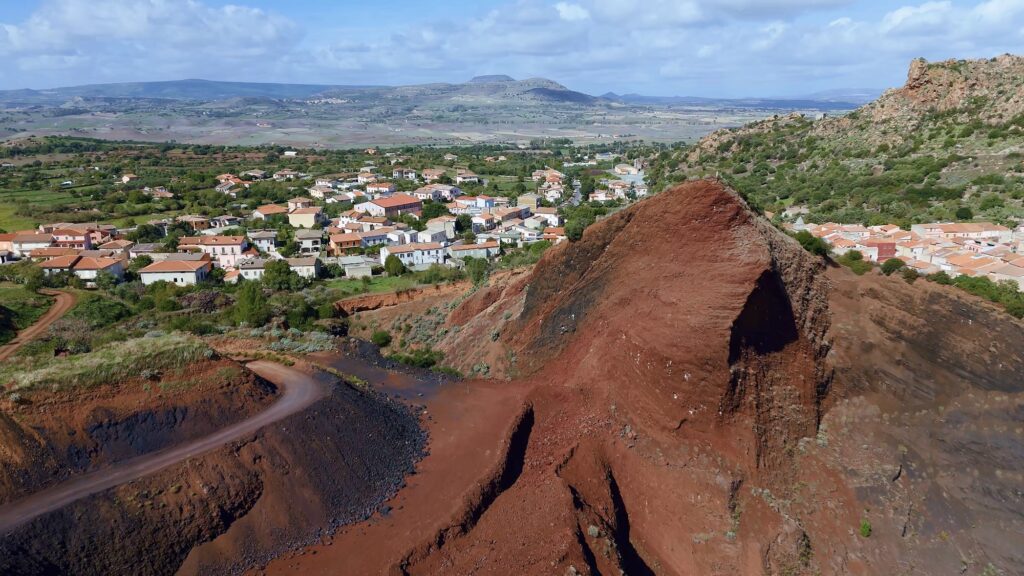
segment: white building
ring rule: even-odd
[[[140,270],[139,275],[144,285],[149,285],[161,281],[175,284],[179,286],[185,286],[194,285],[206,279],[212,270],[212,263],[207,260],[194,261],[188,260],[165,260],[167,261],[156,262]]]
[[[381,264],[385,263],[388,255],[395,255],[408,268],[426,267],[433,264],[444,264],[446,249],[439,243],[414,243],[398,246],[383,246],[380,252]]]

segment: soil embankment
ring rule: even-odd
[[[315,380],[316,385],[298,386],[299,395],[283,397],[285,409],[313,401],[307,408],[253,430],[241,430],[220,447],[123,484],[79,500],[25,523],[0,540],[0,573],[25,574],[71,573],[78,574],[229,574],[315,539],[326,530],[366,518],[399,489],[420,455],[424,440],[414,415],[405,408],[379,396],[360,391],[321,374],[279,369],[268,371],[257,365],[263,375],[283,388],[289,385],[280,378]],[[214,398],[210,394],[193,397],[183,413],[201,409]],[[51,450],[57,463],[66,454],[46,444],[55,433],[46,430],[37,441]],[[307,397],[303,391],[329,390],[324,397]],[[180,419],[170,430],[188,427],[188,417]],[[223,421],[232,409],[222,405],[218,415]]]
[[[438,347],[474,361],[484,354],[496,361],[491,372],[516,378],[500,385],[524,395],[490,417],[503,425],[491,459],[443,470],[429,469],[433,452],[414,482],[460,490],[454,506],[432,512],[450,519],[444,523],[423,521],[431,497],[412,486],[398,495],[392,516],[351,527],[331,542],[272,563],[267,573],[540,574],[988,574],[1024,572],[1024,506],[1017,487],[1024,476],[1024,452],[1019,423],[1024,404],[1024,326],[986,303],[944,287],[828,268],[750,212],[736,196],[713,181],[685,185],[634,206],[588,229],[581,241],[550,250],[529,276],[477,291],[447,317],[449,331]],[[476,476],[471,488],[443,481],[452,474]],[[494,430],[479,434],[480,442],[493,442]],[[355,560],[366,546],[375,551]]]
[[[349,316],[356,313],[377,310],[417,301],[427,298],[446,296],[463,292],[473,285],[468,282],[455,282],[453,283],[432,285],[393,292],[375,293],[346,298],[335,303],[336,309],[344,316]]]
[[[22,346],[47,330],[54,322],[62,317],[74,306],[76,300],[73,294],[63,291],[43,289],[41,293],[55,297],[55,302],[47,312],[36,322],[31,326],[19,332],[14,340],[0,347],[0,361],[5,360],[11,356]]]

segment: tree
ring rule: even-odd
[[[273,260],[265,264],[262,280],[263,284],[272,290],[300,290],[306,285],[306,281],[291,269],[288,263],[283,260]]]
[[[891,258],[882,263],[881,269],[882,273],[888,276],[904,267],[905,263],[901,259],[897,258]]]
[[[113,274],[105,270],[99,272],[96,277],[95,283],[98,288],[107,291],[109,291],[116,287],[118,283],[118,278]]]
[[[475,284],[479,284],[486,280],[489,270],[489,262],[485,259],[480,258],[466,257],[465,262],[466,272]]]
[[[968,207],[961,207],[956,210],[955,215],[958,220],[969,220],[973,219],[973,211]]]
[[[816,237],[806,230],[802,230],[794,234],[794,238],[798,241],[805,250],[819,256],[824,256],[828,254],[828,246],[826,242],[820,238]]]
[[[455,230],[460,233],[467,231],[472,229],[472,217],[468,214],[461,214],[457,216],[455,226]]]
[[[270,310],[259,283],[243,281],[237,295],[237,299],[232,311],[233,319],[238,323],[244,323],[256,327],[262,326],[268,322],[271,316]]]
[[[283,257],[288,258],[294,256],[299,250],[299,246],[297,242],[293,239],[288,241],[282,246],[278,248],[278,253]]]
[[[42,269],[35,265],[31,265],[24,268],[23,278],[23,282],[26,288],[31,291],[36,291],[43,287],[45,282],[45,274]]]
[[[392,254],[385,259],[384,267],[386,275],[396,277],[402,275],[406,270],[405,266],[399,258],[396,255]]]
[[[574,242],[580,240],[587,225],[583,220],[573,218],[566,223],[565,230],[566,235],[569,240]]]

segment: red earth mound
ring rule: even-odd
[[[759,498],[750,498],[746,483],[782,491],[792,470],[788,464],[800,438],[815,435],[831,374],[826,364],[828,319],[823,264],[752,213],[737,196],[716,183],[705,182],[679,187],[617,214],[588,229],[583,240],[549,252],[518,294],[512,289],[491,307],[520,310],[497,339],[511,360],[510,372],[527,377],[519,386],[535,386],[528,399],[533,408],[532,427],[510,456],[513,473],[472,526],[434,551],[408,559],[410,573],[508,573],[511,565],[516,573],[727,573],[768,565],[799,564],[803,543],[800,530]],[[760,518],[756,532],[737,519],[741,500],[749,514]],[[493,298],[492,291],[482,291],[479,298]],[[462,306],[478,306],[472,298]]]

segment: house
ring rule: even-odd
[[[527,206],[534,210],[539,207],[540,196],[536,194],[532,193],[526,193],[528,194],[523,194],[518,197],[518,204],[523,206]]]
[[[298,258],[290,258],[286,260],[291,270],[301,277],[308,279],[315,279],[319,276],[321,267],[321,262],[319,258],[315,257],[302,257]]]
[[[277,232],[273,230],[250,230],[247,234],[248,238],[256,248],[263,252],[271,253],[276,251],[276,246]]]
[[[551,207],[539,207],[533,210],[535,216],[543,218],[548,222],[548,226],[555,227],[561,226],[562,222],[562,218],[558,213],[558,209]]]
[[[212,271],[212,263],[208,260],[173,260],[169,259],[151,264],[140,270],[139,275],[143,284],[148,285],[161,281],[175,284],[179,286],[187,286],[194,285],[206,279]]]
[[[476,207],[480,209],[487,209],[494,208],[496,204],[495,198],[485,195],[480,195],[475,197]]]
[[[124,260],[119,258],[87,257],[81,257],[72,268],[72,273],[84,281],[87,286],[95,286],[95,281],[101,272],[113,275],[118,282],[122,281],[124,276]]]
[[[543,230],[542,236],[542,240],[546,240],[555,243],[561,242],[567,238],[564,227],[548,227]]]
[[[415,190],[412,194],[416,198],[421,200],[442,201],[451,201],[462,195],[462,190],[455,186],[442,184],[429,184]]]
[[[248,280],[261,280],[264,274],[266,264],[269,260],[261,258],[246,258],[237,263],[238,276],[243,279]]]
[[[360,184],[368,184],[376,182],[380,178],[377,174],[367,171],[361,171],[357,177],[357,182]]]
[[[438,180],[445,175],[445,169],[439,168],[430,168],[422,170],[422,176],[424,181],[429,183]]]
[[[439,228],[428,228],[426,230],[417,232],[415,235],[415,242],[422,243],[436,243],[445,242],[448,238],[447,232],[443,227]]]
[[[500,244],[496,241],[490,241],[474,244],[467,244],[455,245],[448,247],[448,252],[451,257],[461,259],[468,257],[489,259],[490,258],[496,256],[500,253]]]
[[[454,162],[458,160],[458,156],[454,154],[448,153],[446,153],[443,157],[444,160],[448,162]]]
[[[640,172],[639,168],[634,165],[622,163],[616,165],[613,170],[615,174],[620,175],[638,175]]]
[[[426,267],[433,264],[443,264],[445,257],[445,248],[439,243],[414,243],[398,246],[385,246],[380,249],[380,261],[383,266],[389,255],[395,255],[408,268]]]
[[[124,175],[120,178],[121,184],[127,184],[134,181],[138,180],[139,176],[129,173]]]
[[[54,238],[52,234],[44,233],[23,233],[15,235],[11,241],[11,251],[16,257],[23,258],[28,256],[35,249],[48,247],[52,245]]]
[[[414,214],[418,215],[422,209],[422,204],[421,200],[406,194],[397,194],[387,198],[380,198],[359,204],[356,209],[366,212],[372,216],[385,216],[389,217],[396,216],[403,214]]]
[[[109,250],[124,254],[127,254],[135,244],[134,242],[127,240],[122,239],[118,240],[113,240],[99,246],[99,250]]]
[[[184,215],[176,218],[177,222],[186,224],[194,231],[204,230],[210,227],[210,222],[207,217],[198,215]]]
[[[295,239],[299,246],[299,252],[302,254],[319,254],[323,246],[323,234],[321,230],[312,230],[303,229],[295,231]]]
[[[241,219],[232,215],[221,215],[209,219],[210,226],[214,228],[227,228],[237,226],[241,224]]]
[[[363,248],[368,248],[379,245],[386,245],[389,241],[389,235],[396,229],[386,227],[370,231],[357,233],[361,240],[360,246]]]
[[[268,175],[266,171],[260,170],[250,170],[243,173],[242,172],[242,176],[248,177],[252,180],[262,180],[266,179]]]
[[[313,203],[312,199],[304,197],[296,197],[288,200],[287,205],[288,212],[292,212],[298,209],[306,208],[311,207]]]
[[[331,186],[321,185],[318,184],[306,189],[312,198],[320,199],[322,200],[334,196],[334,190]]]
[[[248,245],[246,236],[216,236],[182,237],[179,241],[178,252],[200,252],[208,255],[223,268],[235,267],[237,261],[241,259]]]
[[[358,249],[362,247],[362,236],[358,233],[352,232],[350,233],[332,234],[329,238],[329,253],[336,256],[340,256],[350,250]]]
[[[13,258],[13,241],[16,235],[17,234],[11,233],[0,233],[0,251],[9,252]]]
[[[367,194],[374,196],[387,196],[395,193],[396,189],[394,183],[388,182],[369,183],[366,187]]]
[[[321,207],[316,207],[311,207],[301,208],[291,211],[288,215],[290,225],[295,228],[320,228],[326,220]]]
[[[473,231],[477,233],[481,231],[490,230],[496,227],[497,219],[490,213],[485,214],[482,213],[472,216],[472,221]]]
[[[474,184],[481,182],[479,176],[473,172],[468,170],[461,170],[457,172],[455,180],[456,184],[475,183]]]
[[[155,243],[142,243],[133,245],[128,251],[128,255],[130,259],[135,259],[143,255],[152,257],[152,254],[157,253],[162,247],[162,245]]]
[[[376,265],[376,261],[362,256],[343,256],[338,258],[338,264],[343,267],[346,277],[353,278],[372,277],[373,266]]]
[[[52,231],[54,245],[66,248],[73,248],[81,250],[87,250],[92,248],[92,236],[89,230],[72,228],[60,228]]]
[[[392,172],[392,177],[397,180],[406,180],[415,181],[417,178],[417,174],[416,170],[412,169],[396,167]]]
[[[293,180],[300,177],[300,173],[296,171],[288,169],[284,169],[276,172],[273,174],[273,178],[278,181]]]
[[[73,266],[82,258],[76,254],[72,254],[51,258],[42,262],[38,265],[43,271],[44,275],[50,276],[62,273],[71,273]]]
[[[280,215],[287,215],[290,210],[286,207],[274,204],[270,204],[261,206],[254,210],[252,214],[253,219],[265,220],[271,216]]]

